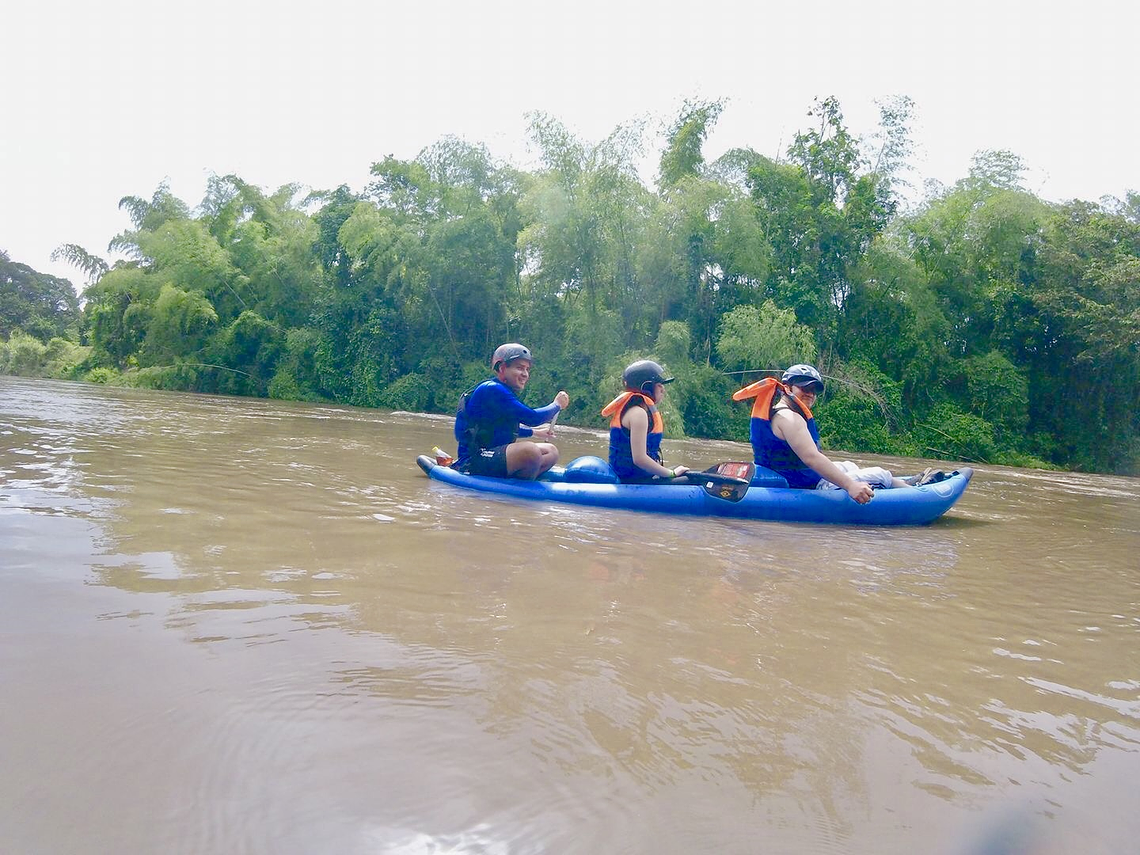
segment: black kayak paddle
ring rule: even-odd
[[[702,472],[690,471],[674,480],[675,484],[687,478],[687,483],[702,487],[709,496],[730,502],[738,502],[743,499],[750,485],[756,467],[753,463],[733,462],[724,462],[716,465]]]

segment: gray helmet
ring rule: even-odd
[[[659,363],[649,360],[640,360],[629,365],[623,372],[622,379],[627,388],[646,392],[646,386],[658,383],[672,383],[674,378],[665,376],[664,370]]]
[[[491,362],[492,370],[497,372],[498,366],[502,363],[508,363],[521,358],[533,363],[533,358],[528,348],[518,343],[506,343],[499,346],[494,353]]]
[[[807,364],[797,364],[788,368],[782,376],[781,382],[786,385],[814,388],[817,394],[822,394],[824,387],[823,378],[816,368]]]

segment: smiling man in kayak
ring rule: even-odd
[[[752,413],[750,435],[756,464],[770,468],[784,477],[790,487],[808,489],[844,489],[855,502],[864,504],[873,498],[872,485],[884,488],[911,486],[908,482],[879,467],[860,467],[848,461],[833,462],[820,450],[818,429],[810,408],[824,388],[822,376],[815,367],[799,363],[787,369],[779,381],[770,377],[739,390],[733,396],[734,401],[755,398]]]
[[[529,350],[519,343],[506,343],[495,350],[491,363],[495,377],[482,382],[461,397],[457,412],[454,431],[459,448],[454,468],[473,475],[535,479],[558,462],[559,454],[556,446],[549,442],[516,441],[521,437],[536,437],[548,441],[553,435],[549,424],[569,403],[568,393],[560,390],[550,404],[537,410],[524,405],[519,397],[528,382],[533,359]]]

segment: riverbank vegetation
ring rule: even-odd
[[[657,357],[678,377],[666,402],[673,434],[747,440],[747,408],[729,401],[734,388],[794,361],[814,361],[832,381],[818,409],[826,446],[855,451],[1127,473],[1140,472],[1140,197],[1049,204],[1024,188],[1020,159],[1008,152],[979,152],[967,176],[904,210],[899,192],[910,152],[907,99],[884,104],[878,133],[860,141],[847,130],[838,102],[829,98],[812,105],[806,126],[778,161],[743,148],[706,162],[702,145],[723,107],[719,102],[688,103],[672,123],[651,184],[638,177],[644,134],[624,126],[597,144],[578,140],[552,116],[533,115],[529,134],[540,164],[529,172],[494,160],[483,146],[448,137],[411,160],[383,159],[362,191],[302,192],[292,185],[269,194],[233,175],[214,177],[196,209],[159,187],[152,197],[121,200],[133,223],[108,249],[124,258],[112,265],[81,247],[64,243],[57,252],[86,276],[82,308],[69,284],[0,255],[0,371],[152,387],[451,413],[461,392],[487,375],[489,354],[501,341],[524,341],[537,356],[527,399],[543,404],[564,387],[573,400],[563,422],[601,427],[598,409],[620,389],[620,369],[633,358]]]

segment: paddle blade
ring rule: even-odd
[[[754,470],[754,465],[749,463],[722,463],[703,472],[691,472],[685,473],[690,483],[700,486],[709,496],[729,502],[738,502],[743,499],[751,483],[751,475]],[[740,472],[748,477],[737,476],[734,472]]]
[[[750,483],[755,473],[755,464],[748,462],[723,462],[709,468],[706,472],[741,479]]]

